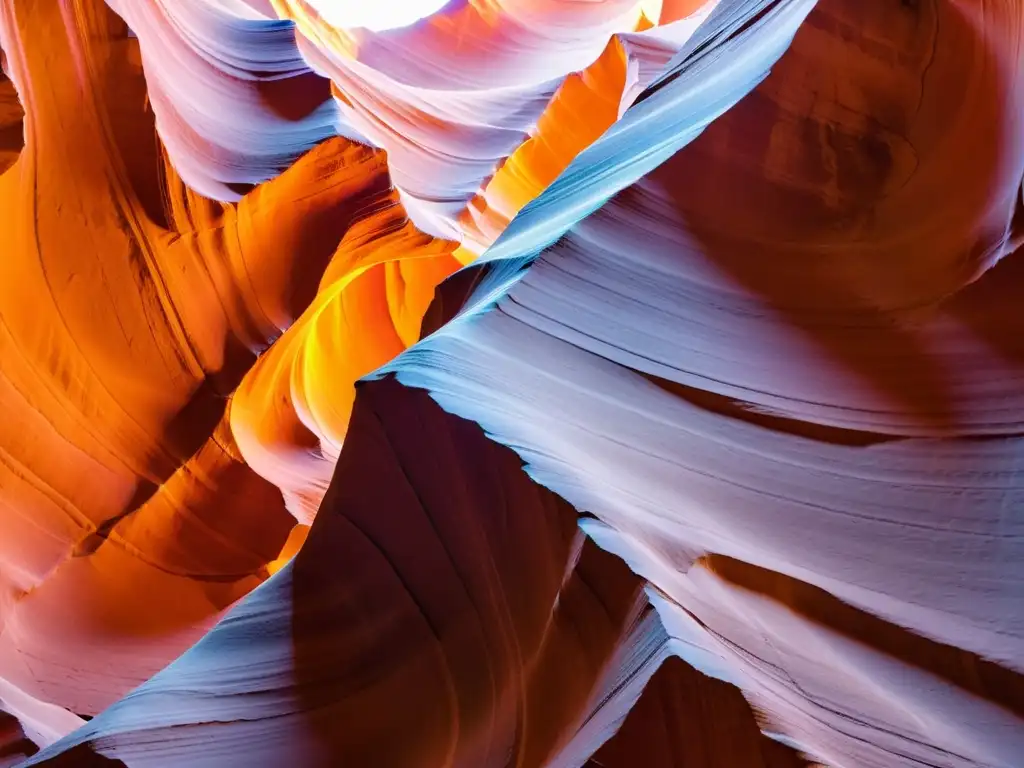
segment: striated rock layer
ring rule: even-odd
[[[3,42],[7,67],[26,111],[24,150],[0,180],[4,231],[4,278],[0,283],[2,507],[0,544],[3,632],[0,636],[0,675],[27,695],[93,715],[147,678],[196,641],[222,611],[273,571],[296,521],[286,510],[281,493],[244,454],[254,431],[271,423],[261,415],[245,418],[254,398],[275,396],[274,356],[257,357],[312,304],[322,277],[338,297],[335,313],[359,306],[339,370],[324,371],[339,392],[402,349],[439,280],[455,268],[450,245],[413,233],[400,212],[382,154],[339,138],[323,144],[282,175],[231,205],[212,202],[185,188],[156,141],[136,42],[102,2],[19,2],[3,4]],[[371,251],[359,240],[380,230],[392,232]],[[269,379],[260,395],[250,395],[249,379]]]
[[[360,386],[347,443],[307,542],[294,560],[234,609],[218,626],[173,664],[44,754],[34,764],[61,764],[53,752],[103,755],[130,765],[283,765],[294,761],[304,765],[581,765],[610,732],[609,713],[622,715],[666,653],[667,635],[647,605],[642,583],[623,563],[582,536],[570,505],[526,477],[514,452],[487,439],[478,426],[446,414],[425,394],[389,379]],[[741,722],[757,731],[745,704],[737,710]]]
[[[278,0],[0,0],[0,226],[0,708],[6,712],[0,759],[32,765],[225,766],[764,766],[1015,768],[1024,754],[1024,373],[1024,227],[1024,7],[1019,0],[663,0],[453,0],[415,24],[350,27],[326,1]]]

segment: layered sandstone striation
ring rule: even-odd
[[[324,0],[0,0],[0,711],[0,764],[170,766],[665,766],[1015,768],[1024,754],[1024,368],[1024,7],[1019,0],[600,0],[453,0],[415,22],[354,27]]]

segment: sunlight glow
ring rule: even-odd
[[[320,13],[325,20],[334,26],[347,29],[360,27],[375,31],[381,31],[408,26],[437,12],[450,2],[450,0],[308,0],[309,4]]]

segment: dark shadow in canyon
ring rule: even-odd
[[[596,752],[583,768],[738,768],[801,768],[807,764],[796,751],[763,735],[749,705],[739,690],[731,685],[705,676],[677,657],[670,657],[656,672],[617,733]]]

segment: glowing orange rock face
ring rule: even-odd
[[[456,267],[450,245],[413,233],[393,198],[383,154],[339,139],[323,145],[282,176],[233,204],[213,203],[187,190],[161,155],[147,104],[137,42],[102,3],[5,3],[3,49],[26,111],[24,151],[0,181],[4,229],[3,278],[0,282],[3,487],[0,548],[4,589],[3,675],[26,691],[82,713],[94,713],[161,667],[198,637],[223,609],[264,579],[296,522],[285,510],[280,490],[247,466],[231,427],[238,426],[260,380],[270,402],[280,395],[271,370],[289,347],[282,345],[262,358],[239,392],[237,407],[228,402],[261,351],[299,318],[314,298],[321,275],[332,286],[297,329],[316,325],[316,317],[351,314],[354,330],[340,340],[341,369],[327,370],[341,409],[333,435],[340,443],[351,383],[413,342],[434,285]],[[2,104],[5,137],[20,135],[18,102],[5,79]],[[359,239],[375,238],[381,228],[395,234],[372,249]],[[312,333],[307,360],[321,353]],[[256,428],[274,424],[269,408]]]
[[[252,123],[268,133],[307,121],[322,127],[326,94],[298,69],[280,69],[286,87],[310,91],[304,106],[275,85],[218,72],[197,54],[204,41],[182,44],[166,36],[167,24],[227,24],[263,15],[192,0],[181,5],[111,3],[131,24],[140,41],[100,2],[45,3],[9,0],[3,4],[3,45],[9,78],[0,82],[3,175],[4,257],[0,302],[3,324],[3,508],[0,558],[5,586],[3,674],[29,694],[92,714],[159,668],[202,633],[219,613],[274,570],[296,520],[309,524],[327,484],[346,432],[355,381],[413,343],[436,284],[496,236],[504,224],[617,116],[626,84],[627,54],[608,34],[637,28],[641,18],[634,2],[612,3],[575,32],[576,54],[563,58],[564,36],[547,39],[550,62],[535,70],[512,99],[529,105],[510,124],[487,130],[507,136],[493,161],[477,161],[462,187],[470,193],[502,153],[515,152],[477,198],[490,210],[483,221],[448,205],[449,232],[465,227],[468,249],[420,233],[406,218],[382,153],[339,139],[324,143],[279,177],[230,204],[211,201],[184,187],[175,166],[199,187],[230,198],[247,176],[217,175],[239,154],[188,124],[201,97],[212,118],[198,128],[212,132],[247,121],[243,106],[259,97],[271,116]],[[425,166],[418,148],[403,169],[400,152],[386,139],[393,173],[450,183],[448,162]],[[508,115],[508,99],[476,91],[458,108],[471,115],[471,103]],[[360,91],[338,74],[334,92],[349,105]],[[152,107],[176,162],[169,164],[154,134]],[[502,22],[466,9],[475,26],[500,32]],[[311,36],[325,32],[315,17],[302,15],[298,29]],[[593,65],[558,88],[556,79],[601,53]],[[397,80],[392,110],[414,96]],[[566,132],[558,125],[587,110],[593,113]],[[324,135],[317,127],[297,131],[304,142]],[[456,56],[451,65],[470,72],[471,58]],[[439,44],[455,29],[438,20]],[[514,152],[535,119],[537,134]],[[420,123],[389,123],[407,134]],[[542,40],[543,19],[537,17],[533,34]],[[211,104],[218,87],[228,102]],[[371,87],[378,76],[360,69]]]

